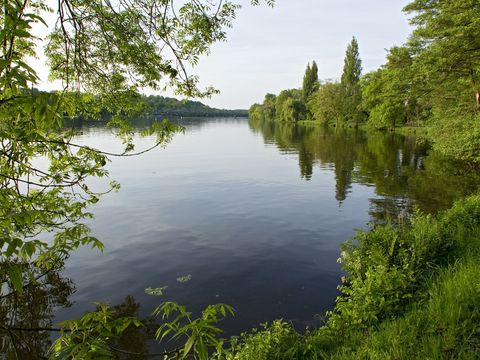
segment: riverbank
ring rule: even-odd
[[[255,331],[242,336],[239,343],[235,344],[230,359],[428,359],[474,359],[480,352],[480,212],[480,194],[459,201],[450,209],[436,216],[417,214],[410,220],[395,227],[390,225],[380,226],[368,232],[360,232],[354,239],[343,246],[341,262],[348,275],[343,279],[342,295],[337,298],[335,310],[327,314],[328,319],[323,327],[300,335],[286,322],[279,320],[260,332]]]
[[[357,128],[367,130],[386,131],[393,132],[405,135],[415,135],[424,137],[428,137],[429,133],[428,128],[424,126],[398,126],[393,129],[373,129],[365,124],[360,124],[354,125],[346,123],[339,127],[346,128]],[[325,124],[314,120],[302,120],[297,122],[298,125],[307,126],[319,127],[332,126],[332,125]]]

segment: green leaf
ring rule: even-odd
[[[177,280],[177,282],[181,283],[185,283],[190,281],[192,279],[192,275],[190,274],[187,275],[178,277]]]
[[[23,271],[22,267],[19,265],[11,265],[8,270],[9,277],[12,284],[15,290],[16,291],[21,294],[22,292],[23,294],[23,279],[22,275]]]
[[[189,353],[195,343],[195,339],[196,340],[194,336],[190,336],[187,340],[184,346],[183,351],[183,356],[186,357]]]
[[[163,295],[165,290],[169,287],[168,286],[164,286],[162,287],[152,288],[150,287],[145,289],[145,293],[149,295],[155,296],[159,296]]]

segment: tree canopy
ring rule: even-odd
[[[416,27],[411,36],[409,43],[417,52],[416,62],[417,69],[427,76],[431,82],[438,85],[446,81],[462,82],[470,93],[470,107],[480,112],[480,40],[478,36],[478,30],[480,23],[480,3],[475,0],[463,1],[459,0],[443,1],[427,1],[414,0],[403,9],[408,14],[412,14],[411,24]]]

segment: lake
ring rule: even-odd
[[[456,199],[477,190],[480,180],[479,172],[429,152],[427,144],[412,136],[347,129],[329,129],[268,122],[250,122],[246,119],[220,119],[184,119],[185,133],[177,135],[165,149],[157,149],[137,157],[114,158],[108,166],[111,178],[122,183],[121,191],[106,195],[92,210],[96,218],[90,223],[94,235],[105,244],[105,252],[81,248],[68,259],[62,276],[72,280],[71,306],[56,308],[55,321],[80,316],[86,311],[94,309],[94,301],[106,301],[113,305],[128,304],[141,316],[147,316],[161,301],[174,300],[197,312],[209,304],[221,302],[233,305],[236,316],[221,323],[227,335],[233,335],[277,318],[291,320],[298,329],[319,325],[325,312],[333,307],[342,271],[338,262],[341,244],[354,235],[357,229],[366,229],[380,223],[405,221],[416,207],[430,213],[446,208]],[[111,151],[121,148],[111,131],[101,127],[84,127],[79,142]],[[145,288],[167,286],[163,297],[145,295]],[[149,147],[153,139],[140,139],[137,150]],[[99,189],[106,188],[106,182],[98,180],[92,185]]]

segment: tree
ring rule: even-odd
[[[314,60],[311,67],[309,62],[304,75],[303,82],[302,93],[304,102],[307,103],[309,98],[314,92],[318,90],[319,86],[318,72],[318,68],[316,63]]]
[[[287,122],[296,122],[304,115],[305,111],[304,105],[302,101],[297,100],[292,97],[288,97],[282,104],[280,116],[280,120]]]
[[[359,83],[362,71],[362,65],[359,53],[358,42],[354,36],[348,46],[345,54],[343,72],[341,78],[341,84],[346,97],[345,106],[346,104],[345,115],[347,120],[358,120],[359,116],[358,106],[361,100],[361,93],[358,82]]]
[[[480,3],[476,1],[462,1],[458,0],[442,1],[424,1],[414,0],[403,9],[412,16],[411,24],[415,27],[407,45],[415,51],[411,70],[416,76],[415,81],[424,87],[420,105],[431,108],[428,124],[435,148],[448,156],[480,162],[479,140],[480,128],[480,41],[478,35],[478,25],[480,21]]]
[[[312,113],[315,119],[325,124],[335,124],[335,126],[339,126],[342,121],[344,121],[345,99],[343,88],[341,84],[328,82],[323,84],[317,92],[313,94],[308,104],[309,109]]]
[[[3,0],[0,12],[0,211],[0,262],[1,294],[21,294],[30,283],[35,282],[62,264],[72,251],[83,244],[102,249],[102,243],[92,236],[84,221],[92,216],[88,211],[89,205],[96,203],[102,194],[92,191],[88,186],[88,178],[109,176],[105,166],[110,156],[132,156],[136,154],[133,139],[133,129],[127,118],[142,109],[137,91],[146,86],[160,90],[170,85],[177,93],[187,96],[209,96],[217,91],[213,88],[199,89],[197,77],[187,72],[188,68],[196,65],[202,55],[208,54],[212,44],[226,39],[226,29],[230,26],[240,5],[234,1],[185,1],[141,0],[112,2],[108,0],[63,0],[58,2],[57,17],[46,48],[52,79],[61,80],[64,91],[48,93],[31,90],[38,82],[37,72],[27,64],[27,58],[36,56],[37,29],[42,24],[46,25],[43,15],[51,10],[47,0]],[[105,109],[113,114],[109,125],[116,129],[125,145],[123,153],[114,154],[75,143],[76,128],[64,129],[64,115],[76,116],[81,110],[79,100],[85,92],[91,94],[96,109]],[[181,128],[163,121],[144,131],[144,135],[158,135],[152,148],[163,145]],[[45,166],[38,165],[35,159],[42,157],[47,161]],[[118,189],[119,185],[112,182],[106,192]],[[39,234],[51,235],[51,240],[40,240]],[[251,4],[258,5],[260,0],[252,0]]]
[[[430,81],[437,85],[448,82],[463,83],[463,87],[469,94],[470,109],[480,112],[480,40],[478,36],[478,26],[480,19],[480,2],[473,0],[466,1],[458,0],[442,1],[436,0],[432,1],[414,0],[403,9],[406,13],[414,15],[410,22],[415,27],[410,40],[410,44],[417,49],[417,70],[428,76]],[[437,94],[441,99],[449,99],[448,103],[462,101],[458,96],[452,99],[447,94]]]
[[[302,91],[298,89],[289,89],[285,90],[282,90],[276,98],[275,105],[276,120],[283,121],[296,121],[305,114],[304,107],[302,100]],[[293,114],[296,119],[292,118],[288,115],[289,120],[285,120],[284,116],[287,114]],[[283,104],[288,101],[287,105]]]
[[[358,43],[355,37],[353,37],[352,40],[348,46],[345,54],[343,72],[341,78],[341,84],[345,89],[347,96],[353,96],[357,89],[358,83],[360,79],[362,70],[361,60],[359,56],[359,50]]]
[[[276,110],[275,106],[276,100],[276,95],[272,94],[266,94],[262,105],[264,113],[267,119],[271,120],[275,120]]]
[[[379,69],[363,76],[359,83],[362,94],[362,102],[360,108],[368,114],[368,124],[373,127],[378,129],[391,128],[408,123],[417,123],[425,117],[424,112],[429,109],[421,106],[423,89],[421,81],[418,81],[412,67],[413,59],[412,50],[408,47],[393,47],[389,52],[387,56],[387,63]]]

